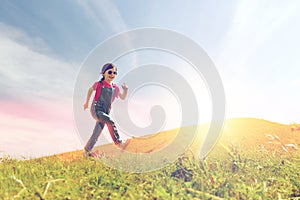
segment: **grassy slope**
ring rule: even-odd
[[[139,174],[133,173],[127,173],[112,169],[94,160],[88,160],[82,159],[81,151],[71,152],[33,160],[28,161],[4,160],[0,165],[0,199],[22,198],[33,199],[90,199],[95,198],[122,199],[190,199],[194,198],[207,199],[276,199],[300,196],[300,176],[298,168],[300,164],[300,156],[299,151],[286,144],[292,144],[296,147],[300,147],[300,131],[291,131],[289,126],[257,119],[231,119],[226,121],[221,139],[214,149],[205,161],[197,161],[186,155],[181,157],[174,163],[162,169],[151,172]],[[134,138],[128,146],[127,151],[143,153],[153,152],[169,144],[175,137],[178,130],[174,130],[154,135],[147,138]],[[98,150],[105,149],[111,153],[124,154],[111,145],[98,147]],[[199,133],[207,131],[207,124],[199,128]],[[184,131],[188,134],[193,127],[185,127]],[[201,137],[195,140],[197,145],[202,141]]]
[[[291,131],[291,126],[268,121],[259,119],[247,118],[240,118],[234,119],[227,120],[224,129],[223,137],[223,141],[229,141],[242,144],[244,146],[250,147],[252,145],[265,145],[272,140],[277,138],[277,140],[287,144],[291,142],[300,145],[299,137],[300,133],[299,131]]]
[[[291,151],[295,150],[294,147],[300,147],[300,131],[291,131],[291,126],[254,118],[236,118],[234,119],[229,119],[225,121],[223,131],[217,145],[215,146],[226,145],[233,145],[242,147],[247,149],[264,148],[276,148],[276,150]],[[175,146],[180,146],[180,144],[173,143],[176,136],[177,136],[179,129],[175,129],[167,131],[139,138],[134,138],[130,139],[130,142],[125,151],[136,153],[150,153],[158,151],[166,147],[171,144]],[[203,136],[207,131],[209,127],[208,123],[197,127],[197,136],[193,141],[191,148],[194,153],[197,153],[203,140]],[[122,155],[124,152],[119,150],[112,144],[100,146],[95,148],[96,151],[105,152],[108,154],[118,154]],[[187,126],[189,127],[184,127],[180,130],[183,132],[175,142],[179,142],[184,140],[183,136],[190,134],[196,128],[193,126]],[[70,159],[80,157],[81,151],[70,152],[59,155],[59,156],[66,157],[62,159]],[[286,144],[291,144],[286,147],[285,148]]]

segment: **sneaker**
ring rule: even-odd
[[[117,146],[118,145],[122,143],[122,142],[123,141],[119,139],[114,142]]]
[[[85,158],[92,157],[92,153],[84,149],[83,152],[83,157]]]
[[[126,148],[129,143],[129,140],[126,140],[125,142],[121,140],[120,141],[117,145],[117,146],[123,150]]]

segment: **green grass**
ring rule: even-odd
[[[300,197],[300,157],[299,152],[285,153],[274,149],[274,151],[254,149],[243,150],[237,147],[218,145],[205,161],[194,159],[194,155],[189,152],[181,157],[174,163],[162,169],[145,173],[127,173],[113,169],[93,159],[87,159],[62,160],[55,156],[23,161],[11,159],[2,159],[0,166],[0,199],[123,199],[244,199],[292,199],[294,195]]]

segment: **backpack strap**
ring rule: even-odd
[[[99,83],[103,89],[104,85],[101,79],[99,82]]]

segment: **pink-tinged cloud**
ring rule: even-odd
[[[13,100],[4,100],[0,101],[0,108],[1,112],[19,118],[28,118],[32,119],[46,122],[58,128],[68,128],[73,124],[72,115],[72,107],[71,102],[64,102],[54,101],[52,102],[48,100],[38,100],[32,99],[30,100],[19,100],[21,101]]]
[[[0,105],[1,112],[0,113],[0,150],[13,157],[18,157],[23,156],[27,158],[30,157],[37,157],[75,150],[81,148],[80,142],[74,128],[71,105],[67,104],[52,104],[49,102],[18,102],[20,103],[12,102],[2,101]]]
[[[25,156],[26,157],[34,157],[69,151],[81,148],[81,145],[75,131],[73,120],[72,101],[73,79],[76,73],[73,65],[37,50],[47,48],[43,42],[36,43],[36,38],[32,38],[22,31],[13,27],[0,23],[0,84],[0,151],[15,157]]]

